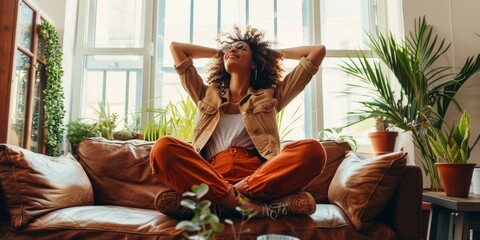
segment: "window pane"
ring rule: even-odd
[[[357,102],[362,100],[361,94],[345,94],[341,92],[347,89],[347,84],[358,84],[359,82],[351,77],[340,71],[339,66],[346,59],[332,58],[326,58],[322,64],[323,92],[324,124],[325,128],[340,127],[344,126],[352,116],[347,115],[348,112],[356,111],[360,109],[361,105]],[[369,140],[366,134],[370,128],[374,126],[373,121],[366,121],[355,125],[344,130],[346,135],[352,135],[360,144],[369,144]],[[351,121],[355,119],[350,119]]]
[[[97,118],[94,108],[98,108],[98,102],[107,103],[111,113],[118,114],[117,128],[124,128],[124,118],[136,110],[141,108],[142,88],[143,58],[139,56],[114,56],[110,55],[106,56],[95,55],[95,56],[90,55],[86,57],[85,82],[85,88],[84,99],[86,99],[86,104],[83,110],[85,118],[93,120]]]
[[[27,92],[31,66],[31,59],[29,56],[18,50],[17,51],[17,55],[14,79],[13,79],[11,91],[11,100],[10,127],[8,143],[14,145],[22,147],[24,146],[24,134],[26,114]]]
[[[20,4],[20,11],[19,9],[20,14],[18,26],[18,31],[17,38],[18,44],[27,50],[32,51],[32,41],[33,31],[34,15],[34,11],[27,5],[22,1]]]
[[[322,43],[327,46],[331,50],[360,49],[368,49],[363,40],[366,38],[365,32],[370,32],[370,21],[369,0],[325,0],[321,2],[321,17],[322,15],[321,29]]]
[[[87,47],[104,48],[143,48],[145,25],[144,19],[145,11],[145,0],[91,0],[89,29],[89,34],[87,42]]]
[[[216,47],[216,42],[214,41],[217,35],[217,15],[216,13],[218,8],[217,5],[218,0],[202,0],[200,1],[195,1],[195,7],[193,17],[193,42],[205,46]]]
[[[275,35],[274,28],[274,18],[275,14],[274,9],[274,0],[263,0],[261,1],[249,1],[249,24],[256,28],[261,29],[259,30],[265,31],[265,37],[270,40],[274,40]]]
[[[246,4],[245,0],[221,0],[221,9],[220,13],[221,17],[221,27],[220,27],[222,31],[228,31],[232,29],[232,26],[237,25],[243,26],[246,25]]]
[[[157,30],[158,30],[157,47],[160,52],[156,52],[161,60],[156,62],[162,66],[169,67],[173,67],[174,64],[170,52],[169,46],[172,41],[183,42],[190,42],[190,0],[166,0],[165,5],[159,4],[158,14],[159,14]]]
[[[43,134],[44,126],[43,128],[44,111],[42,103],[44,99],[43,89],[45,88],[46,80],[46,69],[44,65],[37,63],[36,66],[36,71],[34,87],[33,94],[33,105],[32,128],[30,138],[30,150],[36,152],[40,152],[42,148],[41,144],[43,141]]]
[[[308,40],[308,26],[304,26],[302,20],[304,16],[303,15],[309,12],[302,12],[302,5],[300,1],[293,5],[291,0],[278,0],[278,7],[277,11],[278,23],[278,34],[279,48],[291,47],[304,45]]]

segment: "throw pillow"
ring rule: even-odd
[[[32,220],[38,217],[54,210],[74,206],[89,205],[93,204],[93,191],[90,182],[81,165],[69,154],[57,157],[51,157],[36,153],[14,146],[4,144],[0,144],[0,186],[11,223],[12,227],[17,229],[24,227]]]
[[[142,208],[156,209],[154,204],[154,200],[157,193],[166,187],[158,179],[153,176],[149,161],[150,151],[154,143],[141,140],[133,140],[123,141],[109,140],[100,137],[83,140],[78,147],[78,158],[90,179],[93,186],[95,200],[95,204],[106,205],[115,205]]]
[[[405,152],[396,152],[368,158],[363,157],[352,152],[349,152],[344,160],[340,165],[332,180],[328,193],[328,200],[342,208],[354,227],[358,230],[368,229],[381,213],[395,191],[406,165]]]
[[[303,190],[309,192],[313,196],[317,203],[328,203],[328,190],[333,177],[336,172],[338,167],[341,163],[345,157],[346,153],[350,150],[350,146],[347,142],[325,141],[320,142],[325,149],[327,156],[325,167],[322,173],[313,179]]]

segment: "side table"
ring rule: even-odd
[[[470,194],[468,198],[449,197],[443,192],[423,191],[423,201],[430,202],[432,207],[430,214],[430,219],[429,223],[427,239],[432,240],[449,239],[480,239],[480,196]]]

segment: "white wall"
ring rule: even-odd
[[[403,0],[403,15],[405,32],[412,31],[415,19],[421,16],[425,16],[428,23],[434,27],[434,31],[444,38],[452,44],[444,59],[441,60],[442,65],[459,67],[463,66],[465,61],[468,56],[476,55],[480,53],[480,37],[475,34],[480,34],[480,15],[477,13],[480,8],[480,1],[466,0]],[[472,135],[476,137],[480,132],[480,74],[476,74],[470,79],[466,83],[457,94],[456,98],[460,103],[462,107],[468,111],[472,119],[472,127],[471,131]],[[449,109],[447,117],[450,124],[454,121],[458,123],[461,113],[455,109],[453,105]],[[471,155],[470,162],[476,163],[480,166],[480,144],[478,144]]]

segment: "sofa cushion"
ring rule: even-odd
[[[350,150],[350,146],[347,142],[325,141],[320,142],[325,149],[327,156],[325,167],[322,173],[317,176],[303,189],[312,194],[317,203],[328,203],[328,190],[332,179],[338,167],[345,157],[346,153]]]
[[[155,209],[154,203],[155,195],[164,188],[158,179],[153,176],[149,161],[150,151],[154,143],[142,140],[114,141],[107,140],[103,138],[91,138],[81,142],[78,147],[78,153],[79,161],[84,168],[92,183],[95,200],[95,204],[106,205],[113,205],[133,207]]]
[[[32,220],[40,216],[58,209],[74,206],[89,205],[93,204],[93,194],[92,187],[87,176],[79,163],[75,160],[71,154],[67,154],[59,157],[51,157],[35,153],[19,147],[4,144],[0,144],[0,185],[12,227],[17,228],[21,228],[25,226]]]
[[[358,230],[368,229],[381,213],[396,189],[406,165],[405,152],[396,152],[368,158],[349,152],[338,168],[332,180],[328,193],[328,200],[342,208],[345,213],[351,221],[354,227]]]

